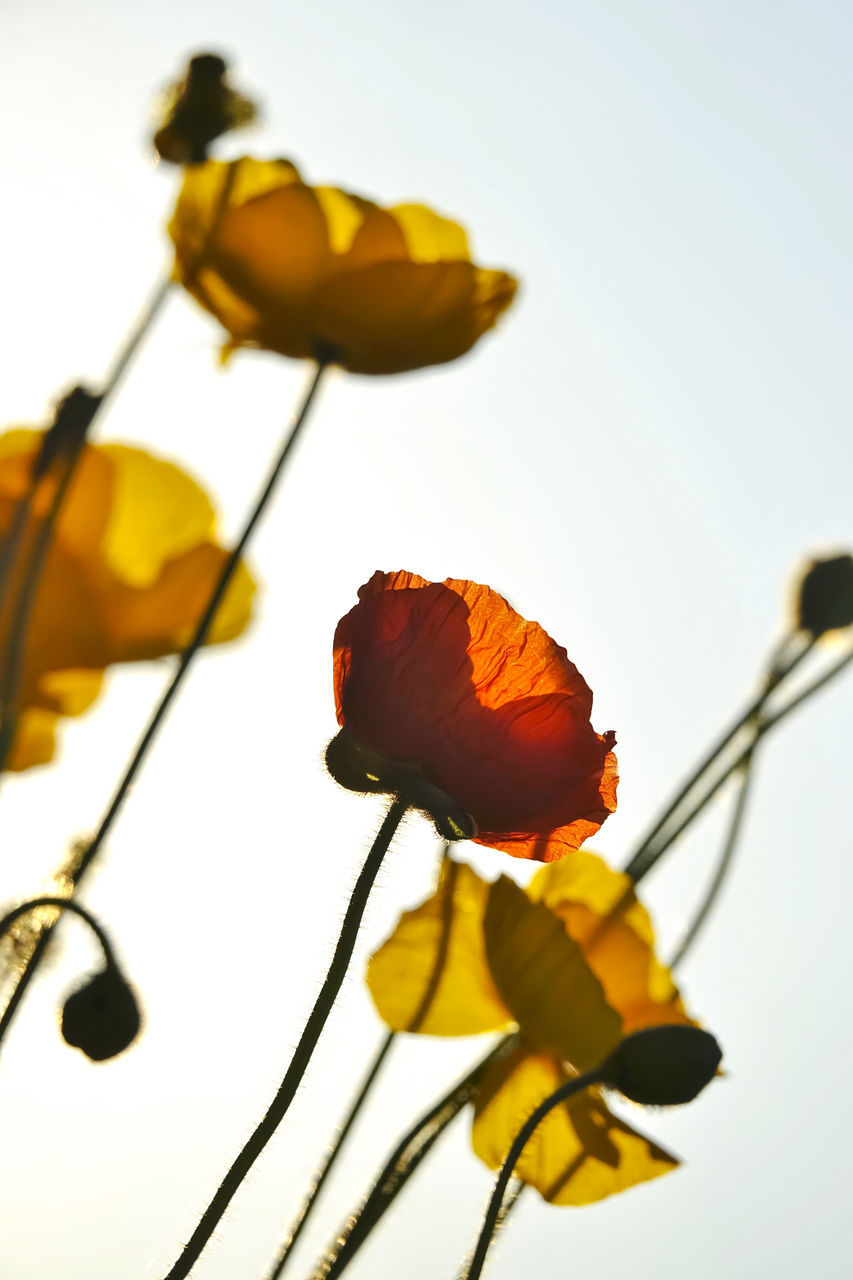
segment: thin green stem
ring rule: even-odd
[[[699,906],[683,937],[667,963],[669,968],[675,968],[683,959],[698,935],[717,902],[725,882],[730,872],[745,816],[752,784],[754,749],[740,769],[738,792],[713,877]]]
[[[315,1171],[310,1188],[286,1235],[285,1240],[266,1280],[278,1280],[299,1237],[312,1214],[318,1197],[350,1133],[361,1110],[366,1103],[386,1058],[398,1034],[392,1030],[386,1034],[365,1076],[341,1128]],[[459,864],[449,858],[450,845],[444,844],[441,863],[446,870],[442,906],[442,920],[435,960],[420,1003],[405,1030],[411,1033],[417,1032],[422,1025],[435,997],[447,959],[453,920],[453,896]]]
[[[30,517],[36,492],[39,486],[40,478],[35,472],[31,470],[27,489],[17,502],[12,512],[10,523],[0,539],[0,617],[4,608],[6,592],[12,570],[22,538]]]
[[[518,1035],[514,1033],[502,1038],[483,1059],[479,1062],[415,1122],[393,1149],[362,1206],[352,1214],[316,1266],[310,1280],[336,1280],[353,1260],[361,1246],[451,1123],[471,1100],[482,1077],[492,1064],[502,1059],[516,1047],[519,1041]]]
[[[187,647],[182,654],[174,674],[151,717],[105,811],[99,826],[71,878],[75,889],[87,873],[111,829],[144,759],[193,661],[207,636],[216,613],[242,555],[283,473],[289,457],[304,427],[327,365],[319,363],[277,457],[239,537],[223,567],[205,610]],[[47,926],[34,951],[31,960],[20,975],[0,1021],[0,1045],[29,983],[34,975],[47,947],[51,927]]]
[[[316,1171],[307,1195],[289,1228],[287,1235],[276,1259],[267,1275],[267,1280],[279,1280],[288,1259],[312,1213],[313,1209],[327,1179],[331,1172],[360,1112],[368,1097],[396,1037],[397,1032],[389,1031],[384,1037],[364,1077],[347,1115],[320,1165]]]
[[[488,1250],[500,1216],[506,1190],[516,1164],[529,1140],[542,1120],[557,1106],[575,1094],[590,1086],[601,1082],[598,1070],[593,1070],[568,1081],[545,1099],[530,1115],[516,1136],[496,1180],[470,1265],[464,1274],[464,1280],[479,1280]]]
[[[117,353],[103,383],[99,396],[101,404],[112,395],[130,363],[163,307],[174,282],[170,272],[165,272],[156,285],[136,322]]]
[[[284,1118],[308,1066],[346,974],[371,888],[393,837],[408,807],[406,800],[395,797],[392,801],[358,878],[345,914],[341,931],[328,972],[287,1071],[269,1108],[230,1168],[177,1261],[165,1280],[184,1280],[201,1254],[242,1182]]]
[[[637,846],[624,870],[633,879],[642,874],[651,850],[658,845],[669,823],[735,738],[747,728],[762,711],[769,696],[799,665],[813,648],[814,637],[803,637],[800,646],[795,645],[795,635],[784,639],[775,651],[770,668],[773,677],[767,679],[756,697],[715,742],[671,799]],[[667,846],[672,842],[668,839]]]
[[[96,937],[101,947],[106,965],[111,968],[118,969],[112,945],[106,933],[91,913],[79,904],[68,899],[53,895],[43,895],[23,903],[6,913],[0,920],[0,938],[4,935],[18,919],[40,908],[49,907],[55,908],[59,911],[67,909],[86,922]]]

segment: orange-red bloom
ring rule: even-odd
[[[590,723],[592,693],[567,655],[536,623],[526,621],[492,589],[459,579],[432,584],[411,572],[376,573],[359,592],[359,603],[338,624],[334,646],[336,717],[350,738],[393,766],[412,768],[474,820],[477,842],[526,858],[550,862],[579,847],[616,808],[615,734],[597,735]]]

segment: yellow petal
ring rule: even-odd
[[[536,1129],[515,1167],[515,1174],[551,1203],[576,1206],[593,1203],[668,1172],[678,1165],[678,1159],[613,1115],[598,1089],[589,1088],[554,1109]],[[537,1106],[569,1078],[552,1057],[533,1055],[522,1048],[490,1069],[477,1093],[472,1138],[475,1153],[492,1169],[501,1166],[518,1131]]]
[[[180,193],[168,230],[176,251],[176,276],[184,282],[197,271],[210,238],[216,229],[226,203],[240,203],[300,180],[298,170],[291,162],[284,160],[261,161],[250,157],[244,157],[233,162],[212,161],[186,167]]]
[[[179,556],[210,537],[215,523],[214,508],[204,490],[188,475],[177,466],[138,449],[120,445],[104,445],[98,451],[111,465],[111,496],[108,525],[101,543],[102,553],[107,569],[134,587],[151,586],[167,561]]]
[[[436,893],[416,909],[404,913],[392,935],[372,957],[367,968],[367,984],[380,1016],[393,1030],[448,1036],[473,1034],[504,1028],[512,1019],[493,986],[484,954],[483,919],[489,886],[469,867],[449,859],[444,861]]]
[[[543,904],[531,902],[521,888],[503,876],[491,886],[484,922],[487,960],[498,991],[529,1043],[585,1071],[602,1061],[622,1037],[621,1017],[608,1003],[601,983],[590,968],[579,945],[568,935],[561,919]]]
[[[39,682],[38,696],[40,706],[70,716],[80,715],[90,707],[99,695],[103,683],[104,671],[95,669],[73,669],[47,672]]]
[[[40,708],[28,708],[19,715],[12,744],[5,769],[16,772],[47,763],[53,758],[55,750],[55,729],[58,718],[57,714]]]
[[[420,204],[401,204],[388,210],[402,228],[411,260],[415,262],[470,261],[470,252],[466,232],[460,224],[439,215],[429,208]]]
[[[168,562],[156,582],[146,590],[117,585],[102,603],[102,622],[107,646],[107,662],[142,660],[180,651],[188,643],[205,608],[227,557],[225,550],[207,542]],[[250,617],[255,584],[248,570],[241,564],[237,569],[214,619],[207,643],[217,643],[235,638],[245,629]]]
[[[602,859],[582,849],[567,859],[544,866],[532,880],[527,890],[532,900],[541,902],[562,919],[568,933],[581,945],[588,962],[601,981],[610,1004],[622,1014],[624,1034],[665,1022],[690,1023],[668,969],[657,960],[654,951],[654,931],[649,915],[636,898],[630,878],[609,868]]]

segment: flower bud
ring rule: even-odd
[[[697,1027],[683,1024],[671,1024],[652,1027],[635,1033],[623,1039],[599,1070],[602,1083],[619,1091],[628,1098],[643,1105],[666,1106],[687,1103],[697,1096],[716,1075],[722,1056],[718,1043],[711,1034]]]
[[[440,837],[448,842],[470,839],[477,835],[476,822],[448,794],[429,780],[418,765],[390,761],[385,755],[356,741],[346,728],[342,728],[329,744],[325,756],[325,763],[332,777],[345,788],[360,793],[384,793],[398,796],[432,820]]]
[[[116,966],[110,965],[92,977],[65,1001],[61,1023],[61,1031],[66,1043],[82,1050],[92,1061],[103,1061],[116,1056],[130,1046],[140,1030],[141,1018],[138,1004],[131,988]]]
[[[846,553],[823,559],[813,560],[800,581],[797,611],[798,628],[818,637],[829,631],[853,625],[853,556]]]
[[[199,54],[190,60],[184,77],[167,91],[161,112],[162,122],[153,137],[154,146],[160,158],[176,165],[200,164],[205,161],[210,143],[225,132],[246,126],[256,118],[257,112],[255,105],[228,85],[226,78],[227,65],[224,59],[215,54]]]

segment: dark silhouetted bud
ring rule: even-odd
[[[386,793],[394,790],[390,777],[391,763],[381,754],[356,742],[346,729],[342,728],[328,745],[325,755],[326,766],[333,779],[346,789],[360,793]]]
[[[43,435],[41,448],[33,463],[33,477],[39,479],[44,476],[57,458],[73,458],[82,445],[95,414],[100,406],[102,397],[92,393],[78,384],[57,405],[53,422]]]
[[[841,554],[833,557],[813,560],[804,575],[800,584],[797,611],[797,620],[799,628],[818,637],[829,631],[853,625],[853,555]]]
[[[162,122],[154,135],[154,146],[160,158],[178,165],[198,164],[206,160],[209,144],[226,132],[246,126],[256,120],[257,110],[253,102],[231,88],[226,81],[226,61],[217,54],[200,54],[190,60],[184,77],[167,91],[159,113]]]
[[[116,1056],[130,1046],[140,1030],[141,1018],[137,1002],[130,986],[115,966],[110,966],[96,974],[65,1001],[60,1028],[67,1044],[79,1048],[93,1061],[103,1061]]]
[[[716,1075],[722,1056],[718,1043],[711,1034],[699,1028],[687,1025],[662,1025],[639,1031],[627,1037],[619,1044],[600,1069],[602,1083],[618,1090],[631,1100],[646,1105],[666,1106],[687,1103],[697,1096]]]
[[[355,741],[346,728],[342,728],[326,748],[325,763],[333,778],[345,788],[360,793],[384,793],[398,796],[432,820],[440,837],[449,842],[473,838],[477,833],[477,824],[449,795],[427,779],[421,769],[416,765],[391,761],[382,754]]]

